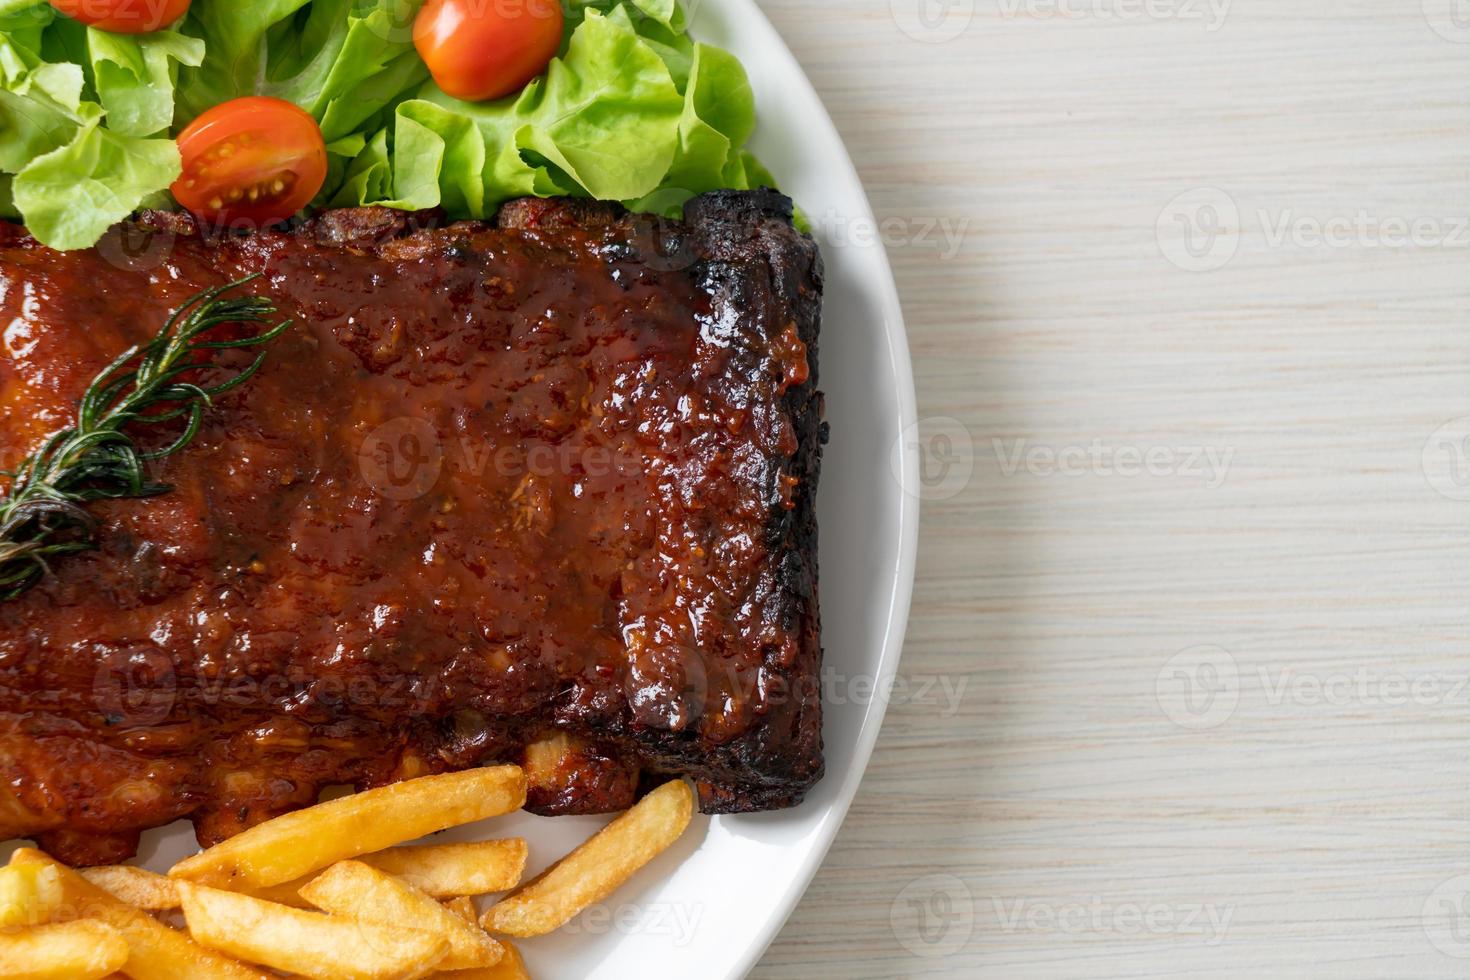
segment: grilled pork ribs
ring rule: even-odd
[[[793,806],[822,774],[816,492],[825,429],[816,372],[823,267],[814,243],[792,227],[790,201],[768,192],[720,192],[691,200],[682,223],[628,214],[613,204],[535,200],[511,202],[494,223],[447,223],[381,208],[327,212],[292,230],[220,237],[175,214],[142,214],[89,251],[59,253],[0,223],[0,468],[14,464],[73,417],[91,377],[128,346],[153,337],[173,310],[199,291],[260,273],[243,291],[269,296],[296,325],[272,346],[260,375],[219,400],[195,442],[149,475],[175,488],[164,497],[93,505],[102,523],[101,550],[62,561],[36,589],[0,606],[0,837],[33,836],[59,858],[85,865],[131,856],[141,831],[188,817],[205,845],[315,800],[327,785],[369,785],[505,760],[529,767],[532,810],[552,814],[604,812],[629,806],[647,781],[676,774],[695,779],[705,812],[739,812]],[[226,352],[215,369],[238,369],[250,354]]]

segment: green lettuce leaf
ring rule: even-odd
[[[209,52],[202,66],[186,71],[181,79],[179,122],[185,123],[215,105],[245,95],[265,95],[293,102],[319,119],[328,144],[377,127],[372,124],[391,107],[420,87],[429,74],[412,44],[412,22],[421,0],[259,0],[249,3],[204,0],[195,4],[184,28],[204,38]]]
[[[486,165],[487,147],[479,129],[472,120],[432,103],[417,101],[400,106],[397,116],[398,143],[395,153],[396,176],[395,189],[401,200],[393,206],[411,209],[440,206],[453,214],[483,214],[485,210],[485,186],[482,176]]]
[[[6,135],[0,142],[0,172],[17,173],[35,159],[64,145],[74,137],[79,125],[79,111],[67,109],[56,101],[40,94],[24,94],[8,89],[0,89],[0,131]]]
[[[700,192],[725,186],[733,179],[736,186],[749,187],[749,173],[743,168],[744,158],[740,150],[753,131],[755,123],[754,97],[746,73],[736,58],[717,48],[697,43],[679,127],[679,141],[675,158],[664,186],[686,192],[686,198]],[[667,210],[634,202],[633,210]],[[665,194],[666,205],[682,205],[683,201],[670,200]],[[732,167],[732,159],[742,164],[738,170]]]
[[[721,187],[749,188],[751,180],[770,180],[743,149],[755,126],[754,98],[745,72],[733,55],[688,39],[679,6],[659,0],[597,0],[574,5],[571,31],[560,56],[518,96],[476,105],[449,97],[429,82],[415,99],[399,103],[390,126],[353,163],[333,202],[404,207],[444,207],[453,214],[487,218],[504,200],[527,195],[571,195],[623,201],[636,209],[674,213],[693,195]],[[468,124],[474,125],[486,152],[472,152]]]
[[[545,75],[530,84],[512,108],[521,123],[514,136],[518,149],[539,155],[568,176],[591,197],[614,200],[636,197],[655,189],[673,160],[682,101],[664,62],[633,31],[611,19],[593,13],[576,31],[564,57],[554,60]]]
[[[50,21],[54,13],[48,4],[48,0],[0,0],[0,20],[8,21],[13,24],[19,21],[18,15],[26,14],[33,15],[32,23],[42,26]]]
[[[633,0],[634,7],[672,32],[681,33],[687,28],[684,12],[677,0]]]
[[[581,24],[588,14],[593,12],[606,15],[620,9],[636,19],[652,21],[674,34],[683,34],[687,27],[687,18],[678,0],[564,0],[563,6],[566,13],[569,33]]]
[[[193,4],[184,29],[206,41],[208,56],[202,65],[193,70],[182,73],[177,122],[184,125],[210,108],[235,97],[260,93],[266,81],[270,55],[266,37],[273,26],[292,17],[312,0],[254,0],[248,3],[204,2]]]
[[[87,41],[91,62],[93,83],[101,104],[107,113],[107,129],[120,135],[142,137],[163,133],[171,127],[175,112],[174,94],[179,65],[200,66],[205,58],[205,42],[173,32],[134,36],[115,34],[88,28]]]
[[[33,160],[14,179],[12,189],[15,204],[35,238],[59,250],[85,248],[95,244],[110,227],[128,216],[149,196],[168,187],[181,173],[180,155],[171,139],[142,139],[116,134],[102,127],[98,118],[83,126],[69,144]]]
[[[24,220],[37,239],[56,248],[90,247],[111,226],[166,190],[181,170],[178,151],[171,138],[148,139],[168,131],[173,117],[173,84],[178,64],[201,61],[204,56],[203,43],[170,31],[134,37],[103,34],[56,16],[49,5],[21,0],[0,0],[0,189],[0,213]]]
[[[378,132],[355,157],[340,178],[340,184],[326,193],[322,201],[326,206],[335,208],[363,206],[369,203],[386,201],[393,197],[393,178],[388,141],[389,131],[385,128]]]
[[[42,0],[23,0],[23,6],[17,6],[17,0],[0,0],[0,84],[11,85],[17,83],[42,63],[41,53],[45,29],[56,19],[53,9]]]
[[[24,30],[5,32],[6,27],[15,25],[17,19],[30,19],[22,12],[0,20],[0,60],[5,63],[0,88],[0,171],[15,174],[33,160],[68,143],[82,125],[95,121],[102,115],[101,107],[84,101],[85,75],[82,66],[68,63],[46,63],[41,59],[42,35]]]

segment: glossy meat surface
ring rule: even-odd
[[[12,226],[0,226],[0,446],[11,465],[53,430],[69,425],[86,382],[123,348],[152,336],[172,309],[201,289],[250,275],[297,325],[273,346],[261,375],[220,402],[196,442],[153,474],[176,488],[160,499],[99,505],[102,550],[58,564],[53,578],[0,610],[0,832],[35,836],[62,859],[91,864],[131,854],[139,831],[188,816],[206,844],[311,801],[329,784],[364,785],[495,761],[534,762],[532,808],[555,814],[626,807],[643,779],[665,773],[694,777],[708,813],[792,806],[822,773],[814,497],[824,432],[815,374],[822,268],[814,245],[790,226],[788,201],[766,192],[696,198],[682,223],[630,216],[607,204],[531,201],[508,204],[498,223],[433,227],[429,217],[374,210],[327,213],[295,231],[209,241],[179,216],[145,216],[87,252],[53,253]]]

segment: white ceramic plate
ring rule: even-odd
[[[833,435],[824,462],[819,502],[821,595],[826,661],[824,684],[827,775],[801,807],[781,813],[698,818],[680,845],[645,869],[603,908],[591,910],[560,933],[521,944],[533,976],[562,980],[653,980],[688,978],[738,980],[752,968],[791,912],[828,850],[860,782],[881,724],[886,701],[870,692],[887,689],[898,665],[911,592],[917,536],[918,500],[902,488],[918,486],[916,455],[899,439],[916,421],[912,375],[896,290],[883,248],[855,230],[874,227],[871,210],[846,150],[806,76],[753,0],[694,0],[693,34],[734,52],[747,67],[756,91],[761,121],[754,148],[819,229],[845,228],[841,246],[828,235],[822,242],[827,268],[827,296],[819,365]],[[442,835],[439,840],[524,836],[531,842],[531,872],[537,872],[604,824],[603,818],[541,818],[519,814]],[[159,872],[197,848],[190,825],[182,822],[145,836],[141,862]]]

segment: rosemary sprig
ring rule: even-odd
[[[145,499],[171,491],[171,486],[146,480],[144,464],[176,454],[194,440],[215,397],[241,386],[257,373],[267,356],[263,350],[250,366],[223,382],[207,387],[184,378],[208,366],[215,351],[266,346],[292,326],[287,320],[263,332],[236,340],[204,339],[222,325],[267,324],[277,312],[270,300],[259,296],[225,297],[259,277],[255,276],[195,295],[173,314],[153,340],[126,351],[92,381],[81,400],[75,427],[54,433],[15,470],[3,473],[12,482],[0,501],[0,602],[17,598],[49,572],[49,560],[97,548],[98,522],[82,505],[99,499]],[[143,451],[129,430],[181,420],[185,420],[182,433],[163,449]]]

